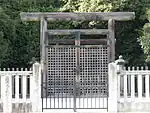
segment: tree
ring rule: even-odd
[[[6,14],[2,8],[0,6],[0,26],[1,24],[0,29],[0,65],[2,68],[5,64],[6,65],[8,66],[9,62],[8,64],[9,60],[9,57],[12,52],[12,49],[10,45],[9,47],[10,43],[10,40],[11,42],[10,38],[13,39],[15,35],[14,30],[15,29],[14,22],[10,17],[10,16]]]
[[[0,45],[1,43],[0,51],[1,55],[0,53],[1,60],[0,58],[0,66],[3,67],[30,67],[31,64],[30,63],[34,56],[35,57],[38,59],[40,58],[40,52],[39,35],[40,37],[39,31],[40,33],[39,27],[39,23],[37,22],[31,23],[33,22],[22,22],[20,19],[20,15],[19,17],[20,12],[35,12],[46,11],[48,12],[55,11],[53,12],[57,11],[59,3],[58,1],[55,5],[55,2],[58,0],[41,0],[43,1],[35,0],[1,0],[0,3],[1,8],[2,6],[3,11],[0,15],[3,18],[0,18],[0,24],[1,22],[0,31],[2,31],[0,34]]]
[[[142,36],[140,38],[141,44],[145,54],[146,60],[146,62],[150,63],[150,8],[147,12],[147,17],[149,21],[149,22],[145,24],[141,32],[142,32]]]
[[[149,7],[150,3],[150,1],[148,0],[110,0],[112,1],[106,0],[63,0],[64,5],[63,6],[61,9],[63,11],[83,12],[109,12],[126,11],[135,12],[135,16],[136,16],[135,20],[124,22],[116,22],[116,40],[117,38],[116,45],[116,57],[117,59],[119,55],[123,55],[125,59],[129,62],[128,65],[135,65],[133,66],[139,65],[143,65],[144,61],[144,53],[142,49],[141,48],[140,43],[138,40],[141,34],[139,34],[138,30],[142,28],[143,26],[147,21],[147,20],[145,17],[145,12],[147,7]],[[91,23],[95,26],[92,27],[100,28],[101,27],[102,28],[107,27],[107,23],[105,22],[93,22]],[[80,26],[77,28],[83,27],[84,24],[84,28],[90,26],[91,22],[80,22],[78,26]]]

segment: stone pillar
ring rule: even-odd
[[[116,63],[112,62],[113,63],[109,63],[108,66],[108,75],[109,79],[108,77],[109,81],[109,90],[108,105],[108,112],[111,113],[117,113],[118,108],[117,107],[117,75],[116,71],[117,73],[116,68]]]
[[[1,76],[1,87],[2,95],[1,96],[3,104],[3,113],[11,113],[12,111],[12,76],[8,74],[6,75]]]
[[[41,98],[41,65],[37,62],[33,64],[33,75],[31,81],[31,92],[32,90],[31,94],[32,108],[32,112],[41,112],[42,110],[42,105],[41,101],[42,103]]]
[[[110,63],[109,62],[108,68],[109,84],[109,91],[108,106],[108,112],[111,113],[117,113],[118,111],[118,99],[120,96],[120,74],[123,69],[125,62],[125,60],[123,60],[122,56],[119,56],[119,59],[115,61],[115,64],[114,62]]]

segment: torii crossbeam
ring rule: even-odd
[[[104,12],[106,13],[99,12],[83,13],[80,12],[76,13],[72,13],[60,12],[52,12],[54,13],[44,12],[28,13],[22,12],[21,14],[20,12],[21,19],[25,21],[40,21],[41,17],[45,17],[44,18],[49,21],[64,20],[67,21],[74,20],[91,21],[96,20],[94,21],[103,20],[107,20],[111,19],[121,21],[131,20],[135,18],[135,16],[134,12]]]

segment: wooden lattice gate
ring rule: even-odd
[[[42,89],[42,109],[74,109],[75,112],[78,109],[108,109],[108,79],[107,70],[108,72],[107,64],[110,62],[115,60],[115,32],[114,34],[115,19],[120,21],[125,20],[130,20],[134,17],[134,13],[130,12],[113,12],[111,13],[21,13],[22,20],[31,21],[39,21],[40,19],[41,25],[41,34],[40,38],[41,52],[42,77],[42,85],[41,83]],[[79,20],[84,21],[89,21],[108,20],[108,29],[90,29],[52,30],[47,30],[47,21],[55,21],[58,20],[63,20],[68,21],[72,20],[77,21]],[[94,39],[82,39],[80,36],[82,35],[103,35],[106,37],[102,38]],[[74,38],[54,40],[50,38],[56,35],[68,35]]]
[[[43,99],[43,108],[48,109],[74,109],[76,112],[76,109],[107,109],[107,104],[108,88],[107,67],[109,55],[108,50],[108,45],[101,45],[101,41],[95,40],[94,39],[80,40],[80,32],[76,32],[74,42],[73,41],[73,40],[68,41],[65,40],[64,39],[62,43],[61,40],[57,41],[53,41],[49,39],[51,41],[46,41],[48,42],[46,48],[46,72],[47,77],[43,80],[45,84],[44,85],[45,92],[46,92]],[[54,43],[59,41],[59,45]],[[65,45],[66,43],[67,42],[67,45]]]

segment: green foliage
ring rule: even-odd
[[[57,11],[58,3],[60,2],[54,3],[58,0],[41,0],[43,1],[35,0],[1,0],[0,2],[0,6],[2,7],[0,11],[1,11],[2,9],[3,13],[0,12],[0,24],[1,24],[0,29],[0,45],[1,43],[0,50],[0,67],[26,67],[30,66],[30,63],[35,56],[38,60],[40,57],[39,37],[40,36],[39,31],[40,33],[39,24],[38,22],[22,22],[20,19],[20,15],[19,17],[20,12],[30,12],[30,11],[34,12],[46,11],[48,12]]]
[[[141,43],[142,47],[144,50],[145,55],[146,59],[147,62],[150,63],[150,8],[147,13],[147,17],[149,21],[149,22],[145,24],[142,30],[142,34],[143,34],[140,38]]]
[[[61,9],[63,11],[83,12],[105,12],[126,11],[135,12],[136,16],[135,20],[130,21],[126,22],[116,22],[116,57],[117,59],[120,54],[124,56],[124,58],[130,63],[127,65],[143,65],[144,61],[144,54],[142,49],[141,48],[140,43],[138,40],[138,38],[142,35],[137,31],[142,28],[145,23],[147,22],[145,14],[146,8],[150,6],[150,0],[110,0],[112,1],[108,0],[63,0],[64,5],[63,6]],[[107,23],[103,22],[92,22],[93,26],[91,27],[102,28],[107,28]],[[79,26],[80,29],[84,24],[84,28],[88,28],[89,27],[91,22],[80,22],[78,26]]]
[[[12,49],[9,45],[14,38],[15,32],[14,34],[15,29],[14,31],[15,27],[14,26],[14,22],[11,18],[10,20],[10,16],[6,14],[2,8],[0,8],[0,66],[4,66],[2,65],[4,64],[8,65],[9,57],[11,55]]]
[[[132,21],[126,22],[116,22],[116,40],[117,38],[116,47],[116,59],[121,53],[129,63],[129,65],[142,65],[144,62],[144,54],[149,54],[144,49],[144,53],[142,49],[141,50],[140,42],[138,42],[138,38],[146,32],[142,33],[137,32],[143,27],[143,25],[147,22],[145,14],[146,9],[150,4],[150,0],[0,0],[0,25],[1,23],[0,30],[0,67],[26,67],[30,66],[30,63],[35,56],[38,60],[40,58],[39,35],[40,37],[39,22],[21,22],[19,14],[21,12],[56,12],[60,11],[67,12],[100,12],[123,11],[132,11],[136,13],[136,19]],[[74,21],[66,22],[59,21],[54,23],[49,21],[48,28],[50,29],[54,29],[58,28],[62,29],[73,28],[107,28],[107,22],[98,21],[84,22],[80,21],[78,22]],[[142,47],[147,49],[149,45],[145,45],[144,41],[142,41]],[[149,26],[145,24],[144,29],[147,29],[146,26],[149,27]]]

